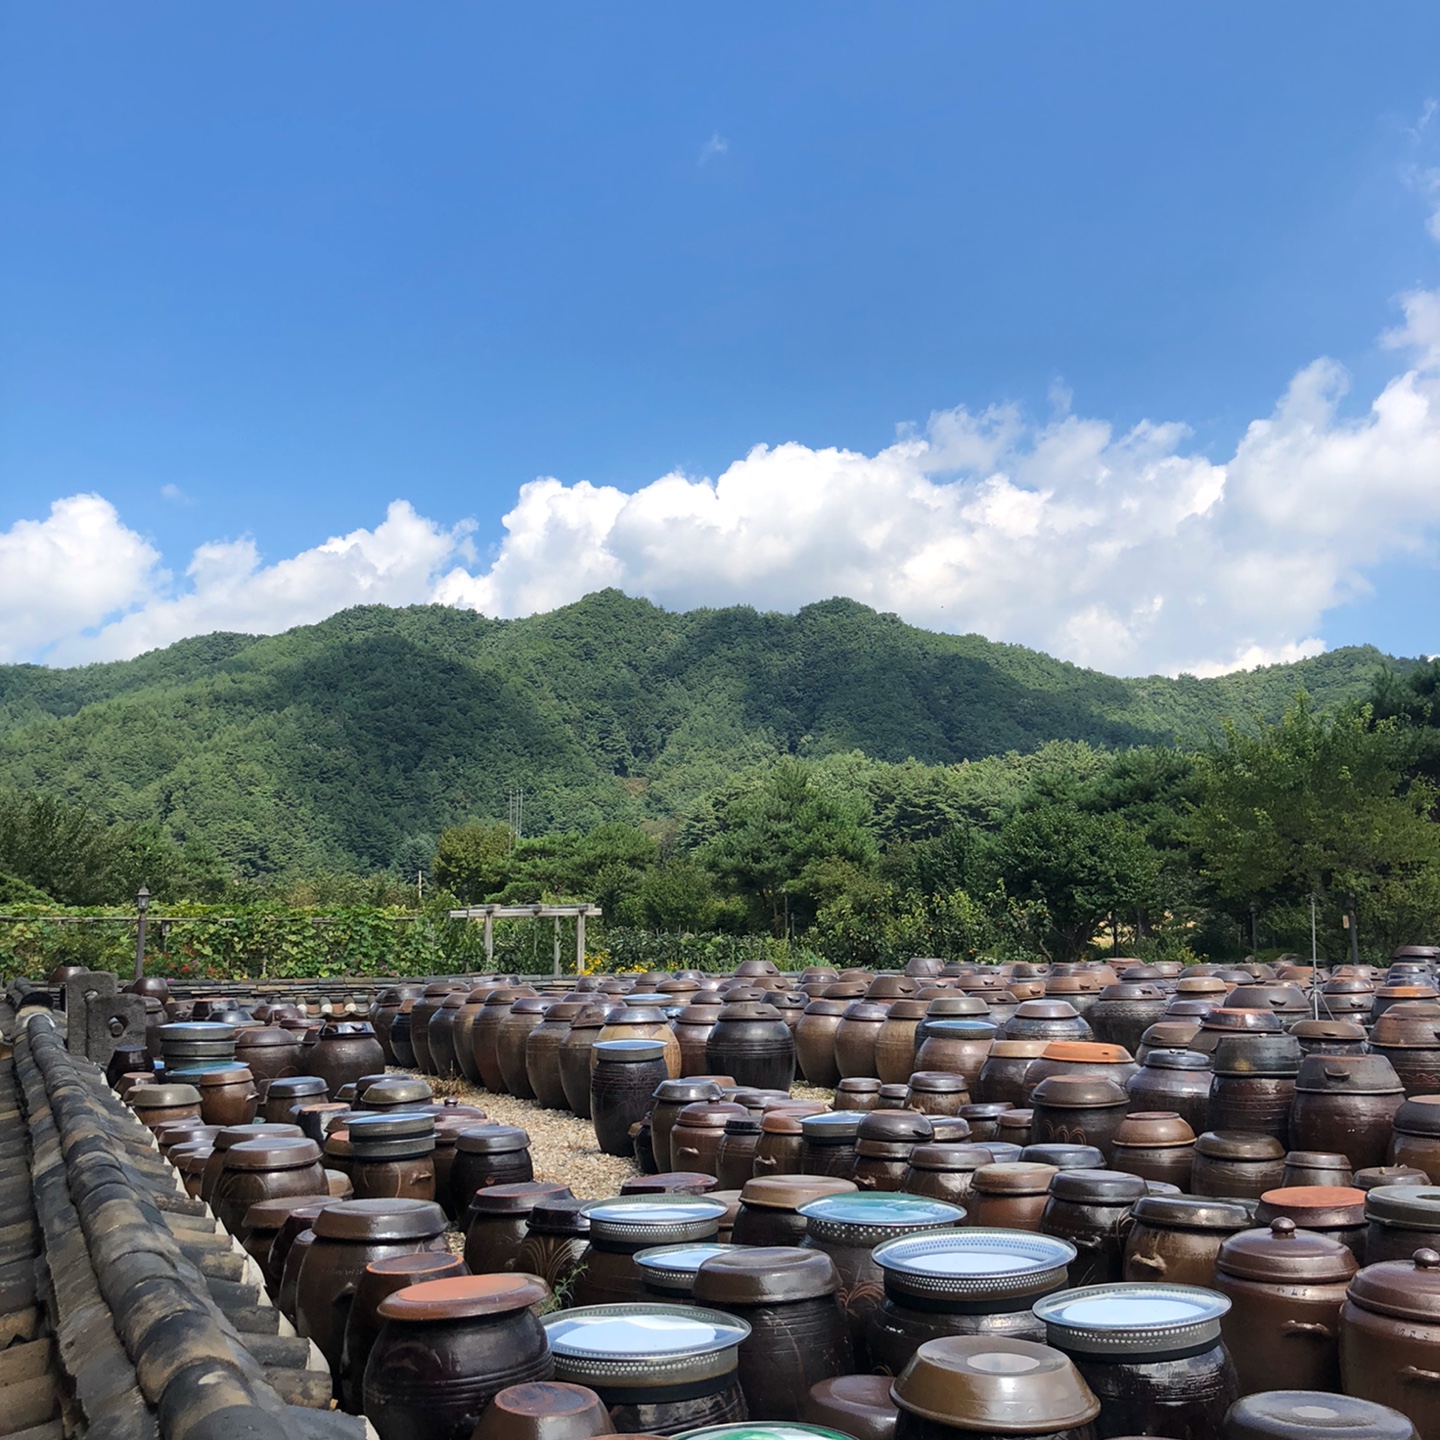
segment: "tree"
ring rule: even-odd
[[[508,825],[499,823],[473,822],[443,829],[437,843],[434,865],[436,882],[467,904],[481,903],[504,886],[508,877],[510,854],[514,846],[514,834]]]
[[[639,916],[646,926],[658,931],[685,933],[708,930],[714,922],[716,906],[711,880],[706,871],[691,858],[682,856],[670,859],[651,869],[641,881],[637,897]]]

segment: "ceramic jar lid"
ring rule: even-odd
[[[909,1078],[909,1089],[924,1093],[949,1094],[963,1092],[967,1089],[966,1081],[964,1076],[942,1071],[915,1071]]]
[[[1440,1095],[1416,1096],[1402,1103],[1394,1116],[1393,1125],[1395,1130],[1408,1134],[1424,1136],[1440,1136]]]
[[[1069,1353],[1106,1356],[1160,1355],[1216,1343],[1220,1337],[1220,1318],[1231,1309],[1230,1299],[1220,1293],[1199,1287],[1141,1283],[1122,1283],[1078,1288],[1049,1295],[1032,1305],[1033,1313],[1046,1324],[1049,1342]]]
[[[1040,1057],[1046,1060],[1075,1063],[1129,1065],[1134,1063],[1130,1052],[1121,1046],[1096,1042],[1076,1041],[1050,1041]]]
[[[287,1123],[255,1122],[247,1124],[221,1127],[212,1142],[213,1148],[224,1151],[242,1143],[261,1139],[287,1137],[301,1137],[303,1132],[299,1126]]]
[[[1004,1162],[981,1167],[975,1171],[974,1186],[980,1193],[998,1195],[1034,1195],[1047,1193],[1052,1179],[1062,1172],[1050,1165],[1022,1162]]]
[[[981,995],[961,995],[947,994],[936,996],[928,1001],[926,1007],[926,1015],[937,1017],[972,1016],[983,1016],[989,1013],[989,1006]]]
[[[910,1167],[916,1170],[949,1173],[961,1173],[972,1172],[983,1166],[995,1163],[994,1152],[986,1146],[963,1144],[932,1144],[917,1146],[910,1152],[909,1161]]]
[[[971,1134],[971,1128],[969,1122],[961,1116],[930,1115],[933,1144],[955,1145],[968,1142]]]
[[[700,1428],[681,1432],[676,1440],[853,1440],[848,1434],[821,1426],[787,1421],[747,1421]]]
[[[293,1076],[277,1078],[271,1081],[267,1094],[267,1100],[291,1099],[295,1100],[308,1096],[328,1093],[327,1083],[321,1078],[313,1076]]]
[[[703,1194],[716,1190],[718,1178],[705,1172],[685,1171],[670,1171],[649,1175],[633,1176],[622,1183],[620,1195],[626,1197],[634,1195],[649,1196],[676,1194]]]
[[[874,1248],[873,1259],[884,1270],[886,1291],[930,1300],[995,1301],[1042,1295],[1061,1285],[1077,1252],[1073,1245],[1056,1237],[1008,1229],[975,1227],[966,1229],[937,1231],[892,1239]]]
[[[750,1325],[740,1318],[697,1306],[636,1303],[592,1306],[557,1312],[543,1320],[558,1380],[593,1386],[657,1388],[670,1385],[686,1385],[731,1374],[737,1366],[737,1346],[750,1335]]]
[[[1309,1056],[1302,1062],[1296,1081],[1297,1092],[1308,1093],[1375,1094],[1403,1093],[1403,1087],[1389,1060],[1382,1055],[1372,1054],[1355,1056]]]
[[[234,1145],[226,1151],[225,1168],[231,1170],[269,1170],[302,1168],[321,1162],[322,1154],[320,1146],[311,1140],[300,1136],[279,1136],[244,1141]]]
[[[992,1045],[989,1055],[991,1059],[1039,1058],[1044,1052],[1050,1042],[1045,1040],[1025,1040],[997,1039]]]
[[[168,1042],[230,1042],[236,1038],[236,1029],[234,1025],[215,1022],[177,1022],[159,1026],[159,1032],[162,1045]]]
[[[526,1149],[530,1146],[528,1133],[520,1127],[498,1125],[477,1125],[460,1131],[456,1138],[456,1148],[458,1152],[484,1154],[508,1153]]]
[[[1263,1192],[1256,1210],[1257,1222],[1267,1224],[1278,1216],[1285,1216],[1307,1229],[1330,1229],[1363,1224],[1365,1220],[1365,1192],[1351,1187],[1329,1186],[1294,1186]]]
[[[857,1130],[857,1140],[895,1144],[913,1145],[933,1139],[933,1130],[929,1117],[918,1111],[903,1109],[890,1110],[876,1110],[864,1116]]]
[[[597,1041],[592,1048],[597,1059],[615,1063],[639,1063],[664,1059],[665,1042],[658,1039],[618,1039],[606,1041]]]
[[[808,1235],[820,1240],[831,1239],[841,1243],[876,1243],[887,1235],[959,1224],[966,1214],[962,1208],[942,1202],[894,1192],[832,1195],[813,1200],[802,1206],[799,1213],[807,1219]]]
[[[1022,1150],[1019,1157],[1022,1162],[1048,1165],[1060,1170],[1082,1169],[1102,1170],[1106,1167],[1103,1153],[1095,1146],[1079,1144],[1051,1143],[1039,1143],[1025,1146]]]
[[[294,1046],[296,1042],[294,1037],[281,1026],[246,1026],[238,1029],[236,1036],[236,1051],[252,1048],[269,1048],[283,1046]]]
[[[352,1143],[359,1143],[404,1140],[420,1136],[434,1136],[435,1116],[426,1112],[402,1111],[380,1111],[375,1113],[355,1112],[348,1118],[347,1125]]]
[[[592,1238],[622,1242],[648,1242],[655,1245],[703,1240],[715,1235],[721,1219],[727,1212],[727,1203],[709,1196],[681,1194],[658,1196],[633,1195],[588,1202],[583,1212],[589,1217]]]
[[[135,1109],[166,1108],[199,1104],[201,1098],[198,1088],[189,1084],[164,1084],[160,1085],[138,1085],[128,1095],[128,1104]]]
[[[1189,1124],[1174,1111],[1131,1111],[1117,1128],[1113,1143],[1118,1147],[1170,1148],[1194,1145],[1196,1137]]]
[[[584,1212],[587,1201],[569,1196],[539,1199],[529,1213],[526,1231],[543,1235],[570,1237],[589,1236],[589,1218]]]
[[[573,1198],[570,1187],[558,1182],[529,1181],[503,1184],[477,1190],[469,1204],[469,1216],[510,1216],[530,1214],[537,1204],[545,1201]]]
[[[1135,1222],[1162,1228],[1178,1228],[1208,1231],[1234,1232],[1251,1226],[1253,1218],[1249,1207],[1240,1201],[1193,1196],[1149,1195],[1136,1201],[1132,1211]]]
[[[693,1294],[696,1302],[718,1306],[783,1304],[835,1294],[839,1281],[834,1261],[825,1252],[801,1247],[740,1246],[704,1259],[694,1277]]]
[[[360,1097],[361,1107],[368,1109],[388,1109],[428,1103],[433,1099],[431,1088],[426,1081],[414,1078],[397,1076],[380,1079],[366,1087]]]
[[[998,1434],[1047,1434],[1087,1425],[1099,1412],[1101,1406],[1067,1356],[1049,1346],[1027,1341],[985,1336],[961,1336],[923,1342],[891,1389],[891,1396],[902,1409],[948,1427]]]
[[[1210,1057],[1204,1053],[1187,1050],[1155,1049],[1146,1056],[1143,1067],[1150,1069],[1206,1071],[1211,1068]]]
[[[654,1091],[653,1098],[657,1103],[687,1105],[692,1103],[721,1099],[720,1087],[712,1080],[700,1078],[681,1078],[661,1081]]]
[[[704,1101],[689,1104],[682,1108],[676,1121],[677,1127],[723,1131],[726,1123],[732,1117],[745,1115],[749,1113],[744,1105],[727,1102]]]
[[[1297,1228],[1295,1221],[1283,1215],[1272,1220],[1267,1227],[1245,1230],[1232,1235],[1222,1243],[1215,1262],[1218,1271],[1243,1279],[1283,1284],[1348,1282],[1358,1268],[1354,1253],[1341,1242],[1325,1235]]]
[[[1107,1078],[1084,1075],[1056,1075],[1045,1078],[1035,1088],[1032,1094],[1032,1104],[1048,1108],[1077,1108],[1116,1107],[1128,1104],[1127,1093],[1122,1086]]]
[[[351,1241],[392,1243],[433,1238],[444,1233],[447,1223],[443,1209],[435,1202],[400,1199],[362,1199],[333,1202],[326,1205],[315,1218],[313,1226],[317,1238]]]
[[[1440,1232],[1440,1187],[1387,1185],[1369,1190],[1365,1195],[1364,1206],[1365,1217],[1388,1225],[1433,1233]]]
[[[1021,1003],[1016,1010],[1016,1019],[1073,1020],[1078,1018],[1078,1012],[1069,1002],[1059,999],[1050,998],[1028,1000]]]
[[[1275,1137],[1245,1131],[1206,1131],[1196,1139],[1196,1154],[1213,1159],[1252,1162],[1283,1160],[1285,1148]]]
[[[1049,1194],[1057,1200],[1084,1205],[1129,1207],[1147,1194],[1146,1180],[1130,1173],[1080,1168],[1056,1171],[1050,1180]]]
[[[960,1107],[959,1115],[972,1125],[976,1122],[991,1122],[998,1121],[1000,1115],[1015,1108],[1012,1102],[975,1102]]]
[[[837,1177],[793,1175],[753,1177],[741,1188],[741,1203],[747,1207],[794,1211],[813,1200],[827,1195],[855,1193],[859,1190],[855,1182]]]
[[[1398,1318],[1427,1322],[1440,1322],[1440,1253],[1428,1247],[1417,1249],[1411,1259],[1383,1262],[1363,1268],[1350,1283],[1347,1298],[1364,1309]]]
[[[526,1309],[545,1300],[549,1291],[539,1280],[520,1275],[487,1274],[456,1276],[422,1282],[397,1291],[380,1302],[378,1313],[382,1320],[406,1323],[429,1323],[498,1316]]]
[[[1226,1006],[1209,1011],[1202,1020],[1202,1029],[1206,1031],[1243,1031],[1255,1033],[1280,1033],[1283,1029],[1279,1016],[1268,1009],[1239,1008]]]
[[[243,1218],[243,1225],[246,1231],[278,1230],[291,1214],[305,1207],[316,1205],[316,1197],[312,1195],[285,1197],[258,1201],[249,1206]]]
[[[1245,1396],[1229,1409],[1224,1421],[1224,1440],[1307,1440],[1316,1435],[1334,1434],[1344,1440],[1415,1440],[1416,1430],[1408,1417],[1387,1406],[1331,1392],[1303,1391],[1269,1391]]]
[[[837,1110],[801,1118],[801,1134],[807,1142],[823,1144],[851,1142],[857,1137],[860,1125],[865,1116],[864,1112]]]
[[[643,1275],[647,1285],[654,1289],[673,1292],[676,1297],[690,1298],[700,1266],[711,1259],[726,1254],[735,1248],[732,1244],[715,1241],[658,1246],[638,1251],[633,1258]]]

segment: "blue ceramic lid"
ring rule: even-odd
[[[1231,1309],[1231,1301],[1220,1293],[1199,1287],[1140,1283],[1123,1283],[1085,1287],[1058,1292],[1035,1303],[1031,1311],[1046,1324],[1048,1343],[1066,1352],[1096,1355],[1160,1354],[1193,1348],[1220,1339],[1220,1318]]]

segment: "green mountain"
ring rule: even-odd
[[[552,613],[506,622],[444,607],[360,607],[274,637],[210,634],[126,661],[66,670],[0,666],[0,784],[68,795],[117,820],[157,819],[179,839],[205,838],[242,871],[259,875],[301,867],[382,868],[450,822],[506,816],[508,792],[523,789],[526,832],[677,813],[737,768],[785,753],[817,755],[857,748],[878,759],[950,763],[1071,738],[1108,746],[1201,739],[1228,716],[1277,715],[1301,686],[1323,705],[1365,694],[1381,668],[1412,669],[1367,646],[1217,679],[1117,679],[1013,645],[922,631],[848,600],[832,600],[786,616],[740,607],[675,614],[607,590]]]

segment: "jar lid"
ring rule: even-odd
[[[255,1202],[248,1207],[243,1218],[243,1224],[246,1231],[278,1230],[292,1214],[306,1207],[316,1205],[315,1195],[306,1195],[269,1199]]]
[[[1018,1162],[1003,1162],[981,1167],[975,1171],[974,1185],[976,1189],[984,1194],[1007,1195],[1035,1195],[1048,1193],[1051,1179],[1061,1172],[1051,1165]]]
[[[1105,1166],[1104,1155],[1098,1147],[1081,1144],[1048,1143],[1026,1145],[1021,1151],[1019,1159],[1023,1162],[1048,1165],[1060,1170],[1084,1169],[1089,1170],[1103,1170]]]
[[[676,1243],[706,1239],[716,1234],[721,1219],[727,1212],[726,1202],[705,1195],[671,1194],[662,1196],[631,1195],[589,1202],[585,1208],[593,1238],[623,1242]]]
[[[297,1045],[297,1041],[290,1032],[279,1026],[246,1026],[238,1029],[236,1037],[236,1050],[254,1048],[266,1048]]]
[[[159,1034],[163,1046],[166,1042],[207,1041],[230,1041],[236,1039],[236,1026],[229,1024],[214,1022],[176,1022],[159,1026]]]
[[[1040,1058],[1050,1042],[1045,1040],[1031,1040],[997,1039],[992,1045],[989,1055],[990,1059]]]
[[[321,1162],[322,1154],[320,1146],[310,1139],[299,1136],[273,1136],[243,1141],[232,1146],[226,1151],[225,1168],[232,1170],[269,1170],[302,1168]]]
[[[746,1106],[729,1102],[702,1101],[684,1106],[677,1117],[676,1125],[694,1129],[723,1130],[729,1118],[749,1114]]]
[[[1365,1194],[1364,1211],[1366,1218],[1400,1228],[1406,1228],[1434,1233],[1440,1230],[1440,1187],[1428,1185],[1417,1186],[1386,1185],[1372,1189]]]
[[[1243,1131],[1206,1131],[1197,1138],[1196,1149],[1198,1154],[1209,1158],[1257,1162],[1283,1159],[1285,1152],[1283,1145],[1272,1136]]]
[[[1070,1353],[1106,1356],[1127,1356],[1176,1352],[1219,1341],[1221,1317],[1232,1308],[1229,1298],[1215,1291],[1189,1286],[1123,1282],[1068,1290],[1042,1298],[1031,1307],[1035,1316],[1046,1324],[1049,1342]]]
[[[928,1016],[984,1015],[989,1013],[989,1007],[984,998],[978,995],[967,995],[946,994],[935,996],[928,1001],[926,1012]]]
[[[983,1165],[995,1164],[994,1152],[986,1146],[963,1144],[931,1144],[914,1147],[909,1157],[910,1168],[918,1170],[951,1173],[973,1172]]]
[[[840,1093],[853,1094],[877,1094],[881,1088],[881,1083],[878,1078],[870,1077],[850,1077],[841,1079],[837,1087],[837,1098]]]
[[[570,1186],[557,1182],[529,1181],[503,1184],[477,1190],[469,1203],[468,1214],[471,1219],[477,1216],[512,1216],[530,1214],[536,1205],[544,1201],[573,1198]]]
[[[1147,1194],[1146,1182],[1142,1177],[1123,1172],[1081,1168],[1056,1171],[1050,1180],[1049,1193],[1058,1200],[1080,1204],[1129,1207]]]
[[[732,1305],[784,1304],[835,1294],[840,1283],[833,1260],[824,1251],[799,1247],[774,1246],[740,1247],[704,1258],[693,1280],[693,1292],[696,1302],[724,1307]]]
[[[933,1143],[952,1146],[966,1143],[970,1140],[971,1128],[968,1121],[960,1116],[930,1115]]]
[[[430,1113],[407,1111],[383,1111],[374,1113],[357,1113],[352,1115],[347,1123],[352,1143],[395,1140],[434,1135],[435,1117]]]
[[[1287,1284],[1348,1282],[1358,1269],[1355,1256],[1347,1246],[1331,1237],[1298,1227],[1293,1219],[1280,1215],[1264,1227],[1240,1231],[1224,1241],[1217,1254],[1216,1270],[1243,1279]]]
[[[1440,1094],[1411,1097],[1401,1104],[1394,1117],[1393,1128],[1397,1131],[1409,1134],[1428,1136],[1440,1136]]]
[[[932,1229],[960,1224],[966,1212],[956,1205],[895,1192],[830,1195],[810,1201],[800,1207],[799,1213],[807,1219],[808,1234],[818,1239],[831,1239],[844,1243],[862,1243],[873,1234],[877,1239],[914,1230]]]
[[[545,1300],[549,1292],[546,1286],[527,1276],[511,1274],[458,1275],[427,1281],[401,1289],[380,1302],[378,1312],[381,1319],[388,1321],[420,1323],[498,1316],[526,1309]]]
[[[1280,1033],[1283,1029],[1279,1016],[1269,1009],[1240,1008],[1227,1006],[1213,1009],[1206,1014],[1202,1022],[1202,1030],[1246,1031],[1260,1033]]]
[[[1350,1172],[1349,1156],[1339,1152],[1328,1152],[1292,1150],[1286,1153],[1286,1167],[1310,1170],[1320,1169]]]
[[[891,1239],[874,1248],[873,1259],[884,1270],[886,1290],[924,1298],[952,1298],[958,1300],[1000,1300],[1047,1293],[1064,1282],[1069,1264],[1076,1258],[1076,1247],[1053,1236],[1008,1229],[979,1227],[963,1229],[948,1229]]]
[[[1015,1108],[1012,1102],[976,1102],[960,1106],[958,1115],[971,1123],[978,1121],[997,1121],[1000,1115]]]
[[[1243,1397],[1230,1408],[1224,1419],[1224,1440],[1308,1440],[1313,1435],[1333,1432],[1347,1440],[1416,1440],[1416,1430],[1409,1417],[1387,1406],[1337,1393],[1289,1390],[1260,1392]]]
[[[704,1172],[682,1171],[670,1171],[647,1175],[634,1176],[622,1183],[620,1195],[626,1197],[634,1195],[645,1196],[676,1194],[704,1194],[715,1190],[718,1183],[717,1177]]]
[[[1426,1172],[1407,1166],[1381,1166],[1364,1168],[1355,1172],[1351,1180],[1355,1188],[1368,1191],[1387,1186],[1411,1188],[1425,1187],[1431,1183]]]
[[[680,1306],[637,1302],[577,1308],[545,1317],[543,1321],[554,1361],[556,1378],[573,1383],[621,1388],[651,1388],[692,1383],[732,1374],[737,1364],[737,1346],[750,1335],[750,1324],[736,1317],[698,1306]]]
[[[434,1096],[427,1081],[408,1077],[388,1077],[376,1081],[365,1088],[360,1097],[361,1108],[388,1108],[430,1102]]]
[[[1149,1051],[1144,1062],[1145,1068],[1154,1069],[1208,1071],[1211,1067],[1210,1056],[1204,1053],[1186,1050],[1172,1050],[1158,1049]]]
[[[478,1125],[461,1130],[456,1138],[456,1148],[458,1152],[482,1154],[508,1153],[527,1149],[530,1142],[528,1133],[520,1127],[496,1124],[492,1125]]]
[[[605,1041],[597,1041],[592,1048],[597,1058],[618,1063],[638,1063],[664,1059],[665,1041],[658,1039],[618,1039]]]
[[[908,1083],[911,1090],[920,1092],[948,1094],[966,1091],[967,1087],[965,1076],[942,1071],[916,1071],[911,1074]]]
[[[267,1092],[267,1099],[293,1099],[308,1095],[328,1093],[328,1088],[325,1081],[319,1077],[309,1076],[294,1076],[272,1079]]]
[[[1078,1018],[1078,1011],[1067,1001],[1051,998],[1030,999],[1021,1003],[1016,1010],[1016,1018],[1027,1019],[1050,1019],[1069,1020]]]
[[[140,1085],[131,1090],[126,1102],[134,1109],[167,1108],[199,1104],[201,1098],[198,1088],[188,1084],[161,1084],[157,1085]]]
[[[325,1205],[316,1217],[312,1226],[318,1238],[352,1241],[374,1241],[393,1242],[432,1239],[444,1233],[447,1223],[443,1209],[435,1202],[405,1199],[362,1199],[332,1202]]]
[[[854,1182],[836,1177],[788,1174],[752,1178],[745,1183],[741,1190],[741,1203],[747,1207],[796,1211],[804,1204],[827,1195],[857,1193],[858,1188]]]
[[[1158,1227],[1231,1232],[1249,1227],[1253,1223],[1250,1207],[1239,1201],[1184,1195],[1148,1195],[1136,1201],[1132,1211],[1135,1221]]]
[[[761,1130],[763,1134],[801,1135],[801,1120],[809,1114],[822,1113],[819,1105],[814,1108],[797,1106],[793,1108],[788,1107],[772,1107],[764,1112],[761,1119]]]
[[[720,1088],[713,1080],[696,1078],[666,1079],[659,1083],[654,1091],[653,1098],[657,1103],[676,1104],[682,1105],[710,1100],[719,1100],[721,1096]]]
[[[646,1284],[656,1289],[671,1291],[688,1298],[692,1295],[696,1276],[704,1262],[727,1253],[735,1247],[728,1243],[710,1241],[658,1246],[638,1251],[633,1257],[635,1264],[641,1269]]]
[[[268,1138],[299,1137],[304,1133],[298,1125],[273,1122],[254,1122],[247,1124],[221,1127],[212,1139],[213,1148],[224,1152],[234,1146],[245,1142]]]
[[[999,1032],[999,1026],[993,1022],[976,1019],[953,1018],[927,1020],[926,1034],[927,1038],[937,1037],[953,1040],[981,1041],[995,1038]]]
[[[1308,1229],[1327,1229],[1362,1225],[1365,1221],[1365,1192],[1351,1187],[1331,1186],[1296,1186],[1273,1189],[1262,1193],[1256,1212],[1257,1221],[1263,1225],[1283,1214]]]
[[[1074,1074],[1062,1074],[1047,1077],[1039,1082],[1032,1093],[1032,1105],[1053,1108],[1110,1108],[1128,1105],[1128,1097],[1124,1088],[1106,1077]]]
[[[801,1118],[801,1131],[805,1140],[822,1143],[838,1143],[856,1138],[860,1124],[865,1117],[863,1112],[836,1110]]]
[[[929,1118],[920,1112],[906,1109],[878,1110],[865,1115],[860,1123],[857,1134],[860,1141],[913,1144],[925,1142],[933,1139],[933,1131]]]
[[[1131,1111],[1120,1124],[1116,1131],[1113,1142],[1116,1147],[1168,1148],[1194,1146],[1196,1137],[1189,1124],[1175,1111]]]
[[[1417,1249],[1411,1259],[1382,1262],[1362,1268],[1350,1283],[1347,1298],[1364,1309],[1398,1318],[1432,1322],[1440,1320],[1440,1251],[1426,1247]]]
[[[676,1440],[853,1440],[848,1434],[821,1426],[788,1421],[748,1421],[704,1427],[681,1432]]]
[[[1309,1056],[1302,1061],[1296,1081],[1297,1093],[1403,1094],[1403,1087],[1389,1060],[1382,1054],[1334,1056]]]
[[[1047,1434],[1088,1425],[1100,1411],[1100,1404],[1067,1356],[1051,1347],[1028,1341],[987,1336],[954,1336],[923,1342],[891,1389],[891,1396],[902,1409],[950,1428],[998,1434],[1034,1435],[1041,1426]]]

